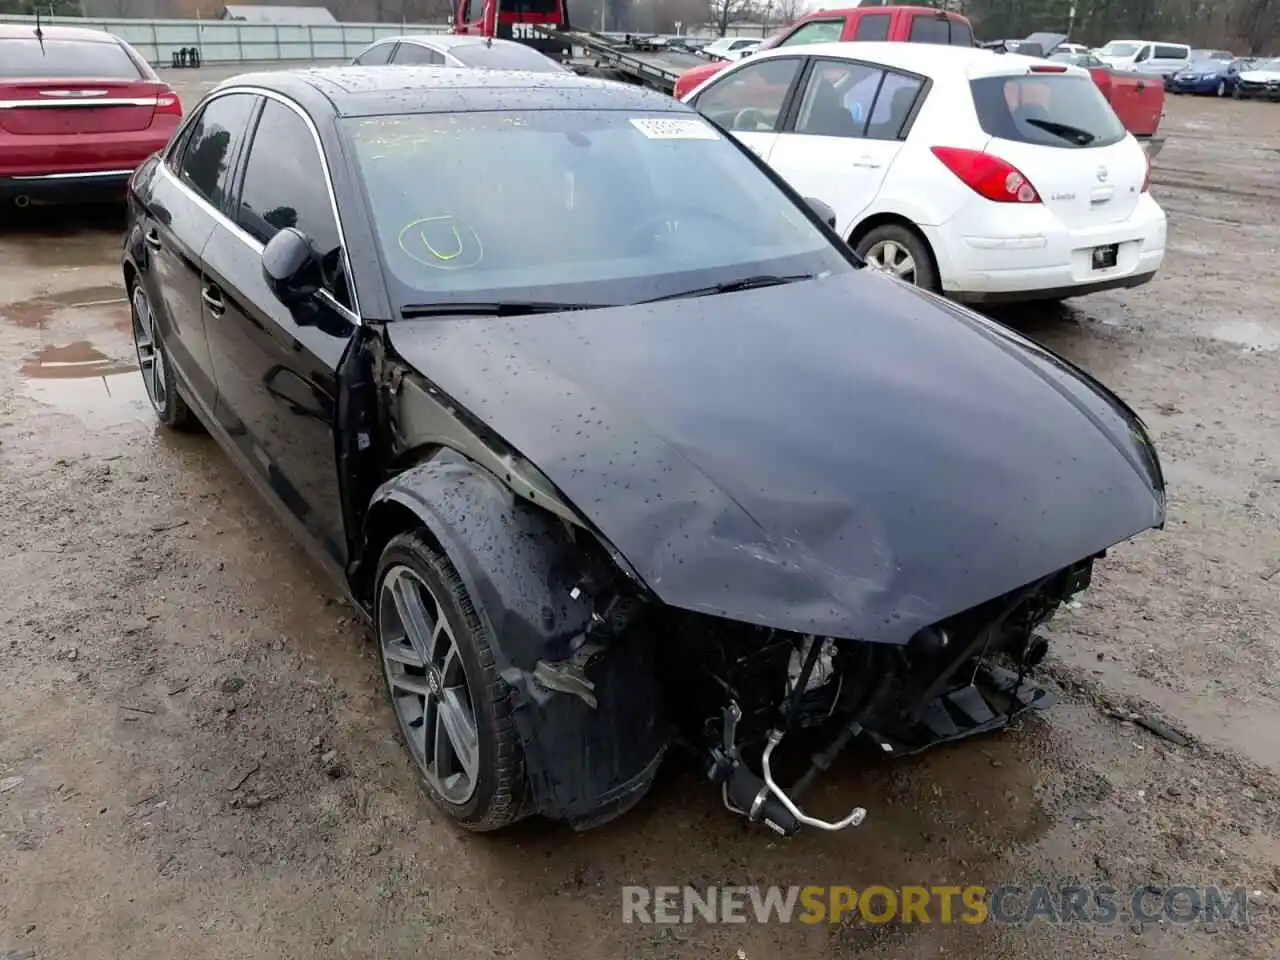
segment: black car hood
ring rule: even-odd
[[[740,293],[606,309],[505,319],[466,318],[399,321],[387,326],[396,352],[533,463],[618,550],[664,603],[784,630],[901,643],[927,625],[1008,592],[1164,522],[1163,479],[1142,423],[1115,396],[1065,361],[992,322],[865,269],[850,274]]]

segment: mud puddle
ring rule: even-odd
[[[109,357],[84,339],[63,345],[51,345],[44,348],[22,365],[23,393],[37,402],[74,417],[90,428],[103,428],[132,423],[148,423],[153,416],[143,382],[135,362]]]

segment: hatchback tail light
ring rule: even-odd
[[[1003,159],[984,152],[960,148],[939,146],[931,148],[934,155],[955,175],[966,185],[985,198],[995,202],[1010,203],[1040,203],[1041,199],[1036,189],[1018,169]]]
[[[175,116],[180,118],[184,115],[180,97],[170,89],[158,94],[155,114]]]

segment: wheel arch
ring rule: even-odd
[[[856,249],[859,242],[875,229],[885,226],[898,226],[910,232],[920,240],[930,259],[933,274],[941,284],[942,277],[937,252],[922,228],[910,218],[895,212],[883,211],[871,215],[860,221],[851,229],[847,241],[849,246]]]
[[[449,447],[439,447],[420,463],[382,484],[374,495],[365,519],[360,568],[368,592],[360,600],[373,610],[376,585],[371,574],[386,543],[406,529],[421,528],[457,572],[487,635],[499,675],[512,691],[515,721],[526,756],[526,766],[537,812],[579,827],[592,826],[624,813],[647,792],[668,742],[661,697],[651,641],[636,631],[613,631],[599,615],[612,609],[618,577],[607,552],[585,531],[518,495],[485,468]]]

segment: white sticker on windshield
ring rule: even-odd
[[[667,118],[648,117],[630,119],[631,124],[647,137],[651,139],[672,140],[721,140],[720,134],[709,124],[699,119],[687,118]]]

